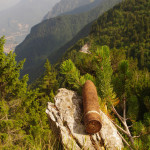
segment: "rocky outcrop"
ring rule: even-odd
[[[92,135],[88,135],[85,131],[85,127],[83,121],[83,110],[82,97],[78,96],[76,92],[65,89],[61,88],[63,89],[59,89],[58,93],[55,97],[54,100],[55,100],[55,104],[54,104],[50,102],[48,103],[48,107],[46,111],[47,114],[49,119],[51,129],[56,136],[57,137],[61,139],[61,142],[64,148],[65,149],[69,149],[78,150],[83,149],[88,150],[86,149],[93,150],[101,150],[105,149],[114,150],[122,149],[123,148],[123,144],[121,139],[116,128],[115,127],[111,122],[107,116],[101,111],[99,112],[101,116],[102,123],[102,127],[100,131],[100,132],[97,133]]]
[[[81,48],[80,52],[90,54],[92,53],[89,51],[89,46],[90,45],[86,44]]]

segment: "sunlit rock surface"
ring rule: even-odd
[[[101,131],[96,134],[92,135],[88,135],[85,131],[85,129],[83,121],[83,112],[82,101],[82,97],[78,96],[76,92],[72,91],[62,88],[63,89],[59,89],[58,94],[55,96],[54,101],[55,99],[55,104],[49,102],[48,105],[46,112],[48,116],[50,122],[50,126],[52,130],[56,137],[60,138],[64,149],[70,149],[79,150],[84,148],[86,150],[86,149],[93,150],[105,150],[103,149],[116,150],[121,149],[123,148],[123,144],[121,139],[117,132],[118,132],[114,125],[111,122],[105,114],[101,111],[100,112],[102,123],[102,127]]]

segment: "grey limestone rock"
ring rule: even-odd
[[[55,99],[55,104],[54,104],[50,102],[48,103],[48,107],[46,110],[49,120],[51,129],[56,136],[57,137],[61,139],[61,142],[64,148],[65,149],[82,150],[80,149],[89,150],[101,150],[105,149],[114,150],[122,149],[123,148],[123,144],[121,139],[116,128],[115,127],[111,122],[107,116],[100,110],[100,112],[102,123],[102,127],[101,131],[93,135],[88,135],[85,131],[85,129],[83,121],[83,112],[82,101],[82,97],[78,96],[76,92],[72,91],[63,88],[58,90],[58,94],[55,96],[54,101]]]

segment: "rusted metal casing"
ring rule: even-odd
[[[84,85],[83,88],[82,92],[83,100],[84,116],[84,120],[86,131],[87,133],[92,134],[99,132],[102,126],[101,122],[101,118],[99,112],[100,111],[98,99],[97,92],[96,88],[93,82],[89,80],[87,80]]]

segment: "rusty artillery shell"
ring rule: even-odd
[[[98,100],[97,91],[95,86],[93,82],[89,80],[87,80],[84,85],[83,88],[82,92],[83,100],[84,116],[84,120],[86,131],[87,133],[92,134],[99,132],[102,126],[101,121],[100,115],[99,112],[99,104]]]

